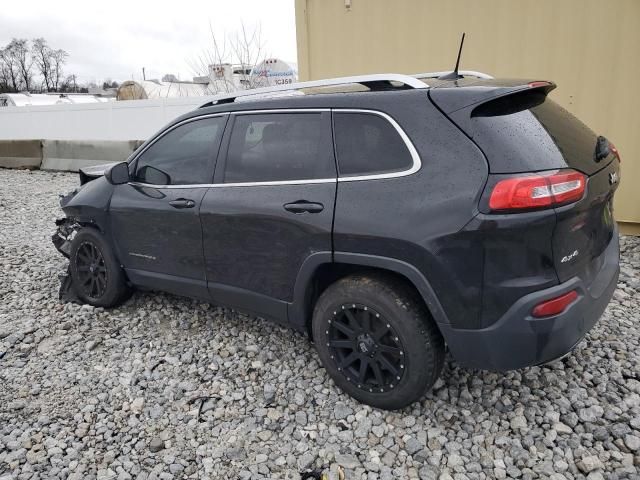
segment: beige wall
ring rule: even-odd
[[[453,68],[461,31],[467,33],[461,64],[462,69],[483,71],[497,77],[516,77],[554,80],[559,87],[550,95],[595,130],[615,142],[622,156],[622,183],[616,198],[616,216],[619,221],[640,223],[640,0],[350,0],[295,0],[299,71],[302,80],[366,73],[415,73]]]

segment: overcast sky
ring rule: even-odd
[[[108,78],[118,80],[142,78],[142,67],[146,68],[147,78],[160,78],[166,73],[172,73],[184,80],[191,80],[194,73],[190,63],[211,45],[210,24],[220,37],[236,35],[243,23],[249,31],[260,26],[266,53],[290,62],[296,61],[294,0],[174,0],[170,2],[141,0],[104,3],[70,0],[63,2],[36,0],[28,0],[0,10],[0,46],[4,47],[13,37],[26,38],[44,37],[52,47],[66,50],[70,54],[64,74],[75,73],[82,82],[92,81],[101,82]]]

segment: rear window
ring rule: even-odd
[[[401,171],[409,169],[413,164],[413,159],[404,141],[391,123],[380,115],[365,113],[334,113],[334,129],[336,150],[339,174],[344,177],[388,173]]]
[[[482,104],[474,109],[465,130],[487,155],[492,173],[513,173],[560,168],[573,168],[590,175],[605,165],[594,162],[594,158],[597,136],[583,123],[540,91],[531,90],[510,95]]]

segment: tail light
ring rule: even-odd
[[[574,290],[560,296],[543,302],[534,307],[532,311],[532,316],[539,318],[560,314],[571,304],[578,298],[578,293]]]
[[[489,200],[489,206],[492,211],[505,211],[538,208],[548,208],[578,201],[583,197],[586,185],[586,175],[573,170],[562,170],[541,174],[525,176],[520,176],[499,181],[493,188]]]
[[[608,144],[610,152],[617,158],[620,163],[621,161],[621,159],[619,151],[613,143],[609,141]]]

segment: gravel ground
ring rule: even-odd
[[[313,347],[300,335],[257,318],[202,303],[163,294],[136,294],[123,307],[110,310],[57,302],[58,276],[67,263],[50,244],[54,218],[61,215],[56,196],[76,186],[77,175],[0,170],[0,479],[70,479],[275,478],[298,479],[303,470],[319,468],[336,480],[342,468],[347,479],[368,479],[601,478],[640,478],[640,351],[639,346],[640,240],[628,237],[622,239],[622,272],[618,291],[600,323],[572,355],[557,364],[501,374],[464,370],[448,359],[442,379],[421,403],[394,414],[364,406],[340,393],[318,363]]]

